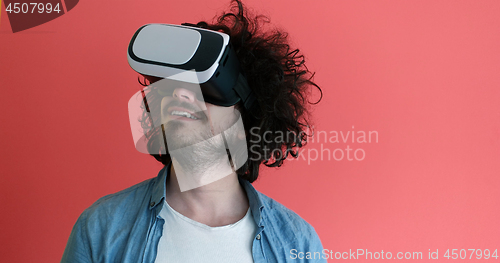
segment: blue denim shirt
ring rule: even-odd
[[[158,244],[163,232],[164,220],[159,216],[165,196],[166,184],[166,179],[170,170],[170,164],[161,170],[156,178],[150,179],[119,192],[102,197],[80,215],[71,233],[61,261],[65,263],[92,262],[113,263],[117,262],[136,263],[153,263],[156,257]],[[257,263],[266,262],[326,262],[322,253],[323,248],[319,238],[313,227],[295,213],[272,199],[257,191],[248,181],[241,179],[240,183],[244,188],[248,197],[250,207],[257,229],[252,247],[253,260]]]

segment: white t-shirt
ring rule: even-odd
[[[160,215],[165,221],[163,228],[163,234],[159,242],[155,263],[181,263],[202,262],[232,263],[236,262],[241,263],[253,263],[252,250],[252,244],[257,228],[252,216],[250,208],[242,219],[235,223],[229,225],[217,227],[211,227],[193,220],[181,214],[170,207],[166,201]]]

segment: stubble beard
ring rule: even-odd
[[[190,174],[199,174],[211,169],[216,164],[218,164],[227,159],[227,151],[223,140],[220,135],[213,136],[212,132],[208,127],[194,134],[186,127],[184,123],[176,121],[171,121],[166,126],[164,132],[167,143],[167,153],[181,166],[183,171]]]

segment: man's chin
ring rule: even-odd
[[[209,128],[205,127],[195,127],[183,121],[179,121],[171,120],[164,124],[164,134],[168,147],[170,151],[179,149],[195,145],[204,141],[211,140],[213,136]]]
[[[199,134],[192,134],[194,133],[193,129],[190,129],[186,127],[181,127],[174,130],[169,130],[165,129],[165,137],[169,151],[177,150],[197,144],[205,140],[199,138]]]
[[[185,133],[179,132],[180,133],[175,133],[167,134],[166,132],[165,136],[167,143],[169,152],[170,151],[181,149],[196,144],[197,142],[191,138],[189,138],[190,136]]]

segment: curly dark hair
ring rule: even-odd
[[[196,24],[186,23],[182,25],[195,26],[206,29],[223,32],[229,35],[231,44],[235,50],[242,69],[250,87],[255,94],[258,104],[257,110],[251,114],[239,103],[235,106],[241,113],[247,136],[247,145],[250,150],[245,164],[237,170],[238,176],[253,183],[258,177],[260,163],[270,167],[281,166],[290,153],[294,158],[298,158],[298,150],[306,144],[309,131],[310,123],[308,104],[316,104],[322,99],[322,89],[312,81],[314,74],[306,68],[304,55],[289,45],[287,33],[281,30],[275,29],[264,32],[261,27],[271,21],[263,15],[250,16],[240,0],[232,0],[230,12],[226,12],[219,16],[213,24],[202,21]],[[168,165],[172,158],[167,154],[150,154],[164,165]],[[317,102],[307,101],[312,89],[316,88],[321,95]],[[140,84],[145,86],[159,80],[160,78],[140,75],[145,79]],[[148,143],[149,152],[161,152],[156,143],[151,139]],[[149,99],[146,106],[152,110],[159,105],[160,97],[156,101]],[[147,119],[147,113],[145,110],[141,121],[144,128],[150,127],[151,123]],[[146,137],[155,139],[160,133],[160,128],[156,128]],[[270,140],[263,140],[265,134],[270,134],[275,137]],[[274,139],[281,134],[280,141]]]

